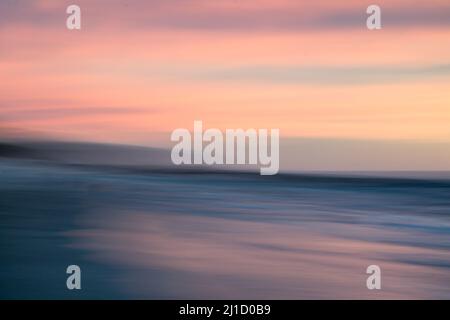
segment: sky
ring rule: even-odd
[[[0,6],[0,128],[3,132],[15,130],[65,139],[153,145],[170,144],[170,132],[177,128],[192,128],[194,120],[202,120],[205,128],[279,128],[282,139],[320,139],[327,141],[374,141],[392,144],[412,143],[436,145],[439,153],[443,145],[450,146],[450,2],[446,0],[415,1],[411,0],[368,1],[354,0],[341,1],[261,0],[137,0],[133,1],[105,0],[1,0]],[[366,7],[371,4],[380,5],[382,12],[382,30],[369,31],[366,27]],[[81,6],[82,30],[68,30],[66,8],[72,4]],[[433,169],[433,148],[427,148],[431,158],[424,167]]]

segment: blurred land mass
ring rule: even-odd
[[[0,142],[0,157],[7,158],[40,160],[56,162],[64,164],[106,165],[155,166],[166,166],[170,164],[170,154],[167,150],[154,148],[124,145],[94,143],[74,142],[36,141],[23,141],[19,142]]]

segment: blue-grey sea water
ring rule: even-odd
[[[0,161],[0,298],[62,299],[95,298],[103,299],[154,298],[311,299],[389,298],[398,299],[450,299],[450,179],[437,177],[376,177],[340,174],[280,174],[276,176],[261,176],[253,173],[127,169],[40,164],[32,161],[5,161]],[[66,267],[74,264],[81,268],[81,290],[67,290],[66,285]],[[378,265],[381,269],[381,290],[368,290],[366,285],[368,265]]]

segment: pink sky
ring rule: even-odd
[[[279,128],[283,137],[402,140],[450,142],[450,3],[446,1],[381,1],[383,30],[369,31],[365,27],[366,7],[373,1],[313,1],[284,0],[244,1],[230,0],[200,1],[189,0],[157,1],[75,1],[82,9],[82,30],[70,31],[65,28],[66,7],[74,1],[19,1],[5,0],[0,6],[0,127],[45,133],[58,138],[143,144],[149,145],[159,139],[169,139],[169,132],[179,127],[191,128],[194,120],[203,120],[206,127],[231,128]]]

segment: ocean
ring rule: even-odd
[[[412,173],[397,177],[341,173],[285,174],[261,177],[259,173],[192,170],[187,171],[120,167],[59,165],[34,161],[0,160],[0,298],[5,299],[82,299],[86,298],[109,299],[411,299],[450,299],[450,179],[446,176],[426,176]],[[81,270],[81,290],[67,290],[66,285],[66,267],[77,264]],[[372,264],[381,268],[381,290],[367,290],[367,268]]]

